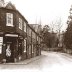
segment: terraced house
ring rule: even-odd
[[[41,54],[41,47],[40,49],[41,38],[37,32],[29,25],[27,20],[26,20],[24,16],[22,16],[20,12],[17,10],[13,4],[9,2],[10,3],[5,4],[4,1],[5,0],[0,0],[0,62],[15,62],[20,61],[25,59],[30,58],[37,56]]]

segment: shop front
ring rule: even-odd
[[[15,60],[17,59],[17,56],[18,56],[18,35],[17,34],[5,34],[5,36],[4,36],[4,42],[3,43],[4,43],[4,45],[3,48],[5,48],[3,50],[4,59],[6,59],[6,62],[15,62]],[[5,51],[4,50],[5,50]],[[4,53],[5,52],[5,53]]]
[[[23,47],[22,43],[23,45],[23,40],[18,36],[20,35],[14,34],[5,34],[5,35],[0,37],[0,59],[1,57],[0,61],[3,62],[8,62],[6,63],[10,62],[14,62],[19,61],[21,60],[21,56],[23,52]]]
[[[14,52],[17,47],[16,48],[18,35],[12,34],[2,34],[4,35],[0,35],[0,62],[14,62],[14,56],[15,58]]]

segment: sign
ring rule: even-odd
[[[2,52],[2,45],[0,45],[0,55]]]
[[[0,43],[3,43],[3,37],[0,37]]]
[[[18,37],[18,35],[14,34],[5,34],[5,36],[12,37]]]

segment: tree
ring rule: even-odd
[[[72,48],[72,22],[71,20],[68,26],[67,30],[64,35],[64,43],[67,49],[68,48]]]
[[[49,29],[50,29],[48,25],[46,25],[43,27],[43,31],[42,29],[41,34],[43,38],[43,42],[49,47],[51,46],[50,43],[50,36]]]
[[[56,36],[56,33],[52,32],[49,32],[50,28],[48,25],[46,25],[43,27],[42,34],[41,32],[43,39],[44,43],[48,46],[46,47],[50,47],[49,48],[57,46],[56,44],[58,40]]]
[[[68,26],[64,35],[64,43],[66,47],[66,48],[70,49],[68,48],[72,49],[72,15],[71,10],[72,12],[72,7],[71,5],[70,12],[70,16],[67,17],[69,18],[67,22]]]

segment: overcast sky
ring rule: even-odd
[[[24,17],[28,20],[29,23],[39,23],[40,19],[42,24],[42,25],[49,24],[51,27],[50,23],[53,21],[57,20],[57,18],[61,17],[63,24],[63,29],[67,28],[66,27],[66,24],[67,18],[69,14],[69,10],[71,6],[72,2],[72,0],[5,0],[6,2],[10,1],[16,6],[16,10],[17,8],[21,14],[25,16]]]

